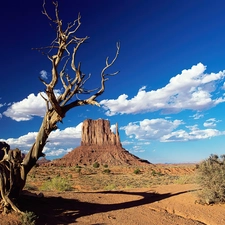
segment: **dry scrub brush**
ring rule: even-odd
[[[212,204],[213,203],[224,203],[225,201],[225,155],[218,157],[218,155],[211,155],[209,158],[203,161],[197,166],[197,170],[198,176],[197,180],[200,185],[202,189],[199,193],[200,201],[200,203]]]

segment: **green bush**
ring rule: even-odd
[[[107,169],[103,170],[103,173],[106,174],[110,174],[111,172],[111,170],[110,169]]]
[[[69,180],[65,178],[62,178],[57,176],[57,177],[54,178],[43,183],[41,189],[41,190],[46,191],[68,191],[72,190],[72,187]]]
[[[141,172],[139,168],[138,168],[134,170],[134,174],[140,174]]]
[[[94,168],[99,168],[100,164],[97,162],[96,161],[93,165]]]
[[[224,203],[225,201],[225,154],[218,158],[218,155],[211,155],[209,158],[201,162],[197,167],[197,181],[201,187],[202,188],[200,192],[199,193],[200,203],[212,204],[213,203]]]

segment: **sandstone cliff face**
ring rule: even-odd
[[[93,165],[94,162],[98,162],[102,165],[107,164],[110,166],[127,165],[136,165],[140,166],[150,164],[147,160],[143,160],[133,155],[123,148],[121,144],[118,129],[118,125],[116,125],[116,131],[114,134],[110,129],[110,121],[101,119],[95,120],[88,119],[83,122],[81,142],[81,146],[78,147],[73,150],[60,159],[58,159],[46,164],[47,165],[65,166],[86,165]]]
[[[119,134],[118,129],[118,125],[116,125],[116,133],[114,134],[110,129],[110,121],[101,119],[95,120],[88,119],[83,122],[82,132],[81,145],[82,146],[86,146],[95,145],[102,146],[106,145],[121,146]]]

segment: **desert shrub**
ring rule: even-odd
[[[152,169],[151,174],[153,176],[162,176],[164,175],[160,172],[156,172],[156,171]]]
[[[201,162],[197,167],[197,181],[201,187],[202,188],[200,192],[199,193],[200,202],[203,203],[211,204],[212,203],[225,202],[225,154],[218,158],[218,155],[211,155],[209,158]]]
[[[83,168],[77,164],[75,167],[76,168]]]
[[[68,191],[72,190],[72,187],[69,180],[65,178],[62,178],[57,176],[57,177],[54,178],[50,180],[48,180],[42,184],[41,189],[41,190],[46,191]]]
[[[94,168],[99,168],[100,164],[97,162],[96,161],[93,165]]]
[[[33,213],[35,212],[30,212],[26,211],[25,214],[21,215],[20,220],[22,225],[35,225],[36,223],[37,218],[39,218]]]
[[[104,169],[103,172],[105,174],[110,174],[111,172],[111,170],[109,169]]]
[[[80,174],[81,172],[81,167],[78,168],[77,169],[76,167],[75,172]]]
[[[37,187],[28,183],[26,183],[24,189],[32,191],[36,191],[39,189]]]
[[[152,176],[156,176],[157,174],[158,173],[154,170],[152,170],[151,173]]]
[[[139,168],[138,168],[134,170],[134,174],[140,174],[141,172]]]
[[[116,185],[114,184],[109,184],[103,188],[108,191],[115,190],[116,190]]]
[[[103,165],[104,168],[108,168],[108,165],[106,164]]]

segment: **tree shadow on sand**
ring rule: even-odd
[[[76,223],[76,220],[81,217],[95,214],[96,213],[103,213],[112,211],[117,210],[126,209],[152,203],[158,201],[178,195],[186,193],[192,191],[190,190],[172,194],[168,193],[163,194],[144,192],[134,192],[116,191],[94,192],[89,192],[86,194],[100,194],[103,199],[105,194],[114,194],[115,198],[119,195],[130,195],[142,197],[141,198],[125,202],[108,204],[102,204],[87,202],[83,202],[75,199],[58,197],[47,197],[39,198],[32,196],[21,196],[19,203],[20,207],[23,211],[32,211],[39,217],[37,221],[37,225],[52,225],[63,224]],[[79,195],[81,193],[75,193],[75,195]]]

